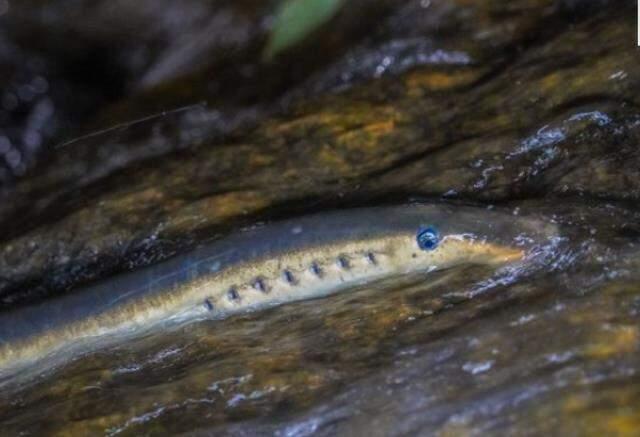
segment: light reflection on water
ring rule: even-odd
[[[570,247],[557,241],[539,252],[527,269],[496,272],[487,267],[466,266],[372,284],[326,298],[285,305],[221,320],[200,322],[152,334],[80,358],[58,370],[42,374],[38,381],[7,392],[0,404],[0,420],[9,432],[127,435],[195,431],[234,435],[265,434],[273,435],[348,434],[398,435],[437,431],[470,434],[511,431],[546,430],[557,411],[569,409],[564,425],[587,426],[590,408],[607,401],[616,415],[615,405],[639,396],[633,384],[621,383],[635,380],[640,333],[636,325],[640,295],[620,276],[612,284],[602,280],[602,271],[613,269],[617,257],[602,258],[608,251]],[[579,283],[595,285],[597,292],[574,288]]]

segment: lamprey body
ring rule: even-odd
[[[538,220],[477,208],[446,205],[408,205],[404,206],[354,209],[322,214],[274,223],[240,232],[161,263],[109,279],[66,296],[0,314],[0,377],[8,375],[12,370],[48,357],[55,357],[85,349],[99,339],[112,338],[165,325],[210,317],[219,318],[238,312],[286,302],[319,297],[359,284],[408,273],[441,269],[463,264],[485,264],[498,266],[524,260],[528,247],[555,234],[554,226]]]

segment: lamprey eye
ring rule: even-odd
[[[418,230],[417,237],[417,242],[420,249],[429,251],[436,249],[439,243],[439,237],[438,233],[435,228],[431,227],[422,227]]]

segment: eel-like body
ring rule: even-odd
[[[0,379],[5,378],[17,368],[70,351],[82,349],[102,338],[128,334],[174,322],[225,316],[237,312],[292,301],[322,296],[359,284],[407,273],[442,269],[461,264],[485,264],[498,266],[523,260],[528,245],[555,234],[555,226],[537,220],[476,208],[445,205],[408,205],[392,207],[366,208],[320,214],[261,226],[235,234],[153,266],[111,278],[63,297],[47,300],[39,304],[0,314]]]

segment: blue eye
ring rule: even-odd
[[[417,237],[416,236],[418,245],[421,250],[433,250],[438,247],[439,240],[439,236],[437,231],[432,227],[422,227],[418,230]]]

